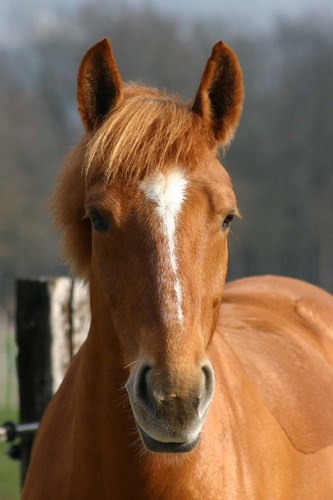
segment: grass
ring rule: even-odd
[[[20,496],[20,460],[14,460],[7,456],[6,451],[9,448],[11,443],[4,443],[0,442],[0,500],[19,500]],[[10,409],[0,409],[0,425],[6,421],[18,422],[17,411]]]

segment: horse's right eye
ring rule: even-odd
[[[108,222],[105,216],[102,216],[98,210],[94,209],[89,211],[89,215],[92,226],[95,230],[100,231],[106,231],[108,228]]]

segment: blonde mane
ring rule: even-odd
[[[177,96],[171,96],[153,89],[131,84],[125,87],[124,98],[112,111],[100,127],[92,136],[86,145],[84,165],[84,172],[86,180],[102,176],[107,184],[117,178],[136,181],[144,176],[161,170],[167,167],[170,162],[174,164],[181,161],[184,166],[189,169],[197,165],[200,157],[209,143],[213,146],[214,142],[204,124],[203,120],[190,111],[188,105],[180,100]]]

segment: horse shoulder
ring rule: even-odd
[[[227,285],[218,325],[218,329],[240,360],[248,376],[265,405],[278,422],[295,448],[302,453],[314,453],[333,444],[333,297],[316,287],[297,280],[268,276],[238,280]]]

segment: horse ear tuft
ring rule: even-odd
[[[243,99],[243,82],[241,69],[237,58],[233,51],[220,40],[213,48],[211,56],[208,60],[193,104],[192,111],[200,116],[207,122],[213,133],[218,143],[223,146],[227,145],[232,139],[238,123],[242,109]]]
[[[77,94],[78,108],[83,124],[87,131],[92,131],[96,129],[106,116],[112,109],[122,98],[122,83],[120,75],[117,69],[110,44],[107,39],[103,39],[88,50],[83,59],[78,70],[77,85]]]

